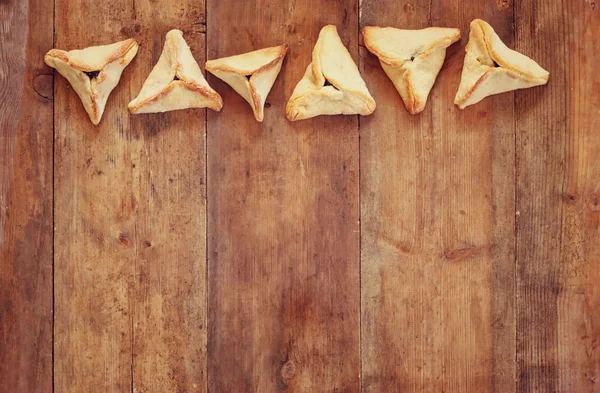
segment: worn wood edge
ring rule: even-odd
[[[8,24],[4,24],[6,29],[0,37],[0,64],[5,64],[5,83],[0,86],[0,94],[3,98],[0,108],[0,206],[0,289],[0,357],[0,375],[4,376],[3,385],[15,393],[52,390],[52,204],[52,109],[53,105],[52,86],[52,71],[42,63],[43,52],[52,44],[51,34],[53,27],[52,15],[44,12],[49,1],[34,0],[0,4],[0,13]],[[28,115],[34,107],[37,116]]]

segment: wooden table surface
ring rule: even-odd
[[[600,4],[593,0],[448,0],[245,0],[2,0],[0,12],[0,392],[362,392],[600,393],[600,26]],[[291,49],[269,97],[264,123],[255,122],[249,105],[227,85],[209,74],[208,81],[224,98],[223,112],[192,110],[132,116],[126,110],[160,55],[167,30],[180,28],[199,62],[287,42]],[[379,106],[373,115],[323,117],[292,123],[284,118],[285,103],[304,72],[322,25],[335,24]],[[463,39],[451,47],[423,114],[410,116],[376,58],[363,48],[360,27],[370,25],[416,28],[443,26],[461,28]],[[453,104],[462,66],[469,23],[474,17],[488,20],[506,44],[536,60],[551,73],[549,85],[495,96],[460,112]],[[73,49],[129,38],[134,37],[142,46],[110,98],[101,124],[93,126],[69,83],[42,62],[50,48]]]

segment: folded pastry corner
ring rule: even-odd
[[[401,97],[408,111],[413,115],[424,111],[427,99],[445,59],[446,48],[460,39],[460,30],[455,28],[446,28],[432,27],[419,30],[405,30],[388,27],[367,26],[363,30],[363,34],[365,45],[369,51],[378,57],[381,65],[386,74],[390,78]]]
[[[216,111],[220,111],[222,107],[222,100],[219,94],[209,86],[183,37],[182,31],[174,29],[167,33],[165,43],[160,58],[144,83],[138,96],[127,105],[131,113],[153,113],[192,108],[203,108],[207,107]]]
[[[288,45],[284,44],[278,46],[266,48],[238,55],[212,60],[206,62],[206,70],[228,84],[249,103],[252,108],[255,117],[257,121],[262,122],[264,118],[264,106],[268,95],[281,69],[283,61],[288,51]]]
[[[476,19],[471,22],[470,28],[469,41],[466,47],[466,53],[459,87],[455,99],[455,104],[461,109],[478,102],[490,95],[546,84],[549,78],[549,72],[538,65],[535,61],[520,53],[510,49],[506,46],[488,23],[482,20]]]
[[[332,25],[328,25],[322,28],[312,54],[312,61],[308,66],[304,75],[295,88],[286,107],[286,117],[292,121],[310,118],[321,115],[355,114],[366,115],[372,114],[376,107],[375,101],[369,92],[354,61],[338,35],[336,27]]]
[[[137,42],[133,39],[129,39],[112,44],[88,47],[84,49],[67,51],[57,49],[53,49],[46,53],[44,60],[47,65],[57,70],[61,75],[67,79],[80,98],[89,117],[93,124],[97,125],[101,120],[109,95],[119,82],[123,71],[136,55],[138,48]]]

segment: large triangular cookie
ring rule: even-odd
[[[490,25],[485,21],[477,19],[471,22],[471,28],[459,88],[454,101],[461,109],[478,102],[490,95],[546,84],[550,74],[538,65],[535,61],[522,54],[508,48],[501,40]]]
[[[191,108],[208,108],[218,111],[222,108],[222,100],[219,94],[209,86],[183,37],[181,30],[172,30],[167,33],[163,51],[157,63],[144,83],[138,96],[129,103],[128,107],[131,113],[152,113]]]
[[[332,25],[328,25],[322,28],[312,54],[312,62],[307,68],[304,76],[295,88],[286,108],[286,115],[289,120],[297,120],[306,119],[321,115],[353,114],[368,115],[375,111],[376,104],[369,92],[363,80],[355,63],[338,35],[336,27]]]
[[[427,99],[445,59],[446,48],[460,39],[460,29],[431,27],[419,30],[403,30],[389,27],[385,28],[368,26],[363,29],[364,42],[368,50],[379,58],[382,67],[398,91],[408,111],[412,114],[420,113],[425,107]]]
[[[63,50],[52,49],[44,57],[45,63],[54,68],[67,79],[80,98],[93,124],[97,125],[101,120],[109,95],[119,82],[122,72],[135,56],[139,47],[135,40],[128,39],[114,44],[90,47],[80,50],[74,50],[67,52]]]
[[[210,72],[227,83],[251,105],[255,117],[257,121],[262,122],[264,117],[264,105],[267,97],[280,71],[285,56],[288,50],[288,45],[281,45],[279,46],[266,48],[234,56],[208,61],[206,64],[206,70]]]

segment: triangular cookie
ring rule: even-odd
[[[455,104],[463,109],[467,106],[477,103],[487,96],[523,88],[546,84],[550,74],[538,65],[535,61],[522,54],[508,48],[501,40],[490,25],[485,21],[477,19],[471,22],[470,28],[469,41],[466,47],[466,53],[459,87],[455,99]]]
[[[222,107],[222,100],[219,94],[209,86],[182,35],[181,30],[172,30],[167,33],[162,53],[157,63],[144,83],[138,96],[127,105],[131,113],[152,113],[191,108],[209,108],[219,112]]]
[[[280,71],[285,56],[288,50],[288,45],[282,45],[278,46],[266,48],[239,55],[208,61],[206,64],[206,70],[227,83],[250,104],[252,108],[257,121],[262,122],[264,117],[264,105],[267,97]]]
[[[338,35],[336,27],[332,25],[328,25],[322,28],[312,54],[312,62],[307,68],[304,76],[295,88],[286,108],[286,115],[289,120],[297,120],[306,119],[321,115],[353,114],[368,115],[375,111],[376,104],[369,92],[363,80],[355,63]]]
[[[65,51],[56,49],[50,50],[44,57],[45,63],[56,70],[67,79],[80,98],[93,124],[97,125],[100,121],[104,111],[106,103],[111,92],[118,83],[124,69],[136,55],[138,48],[137,42],[132,39],[123,41],[108,45],[90,47],[80,50]]]
[[[389,27],[385,28],[368,26],[363,29],[364,42],[368,50],[377,56],[387,76],[391,79],[400,95],[408,111],[412,114],[420,113],[425,107],[428,95],[444,62],[447,48],[460,39],[460,29],[431,27],[419,30],[403,30]]]

